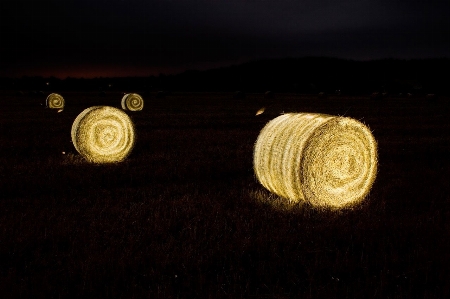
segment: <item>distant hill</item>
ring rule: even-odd
[[[450,68],[450,58],[405,60],[390,59],[367,61],[357,61],[323,57],[304,57],[302,58],[268,59],[249,62],[244,64],[201,71],[190,70],[176,75],[166,75],[143,77],[81,79],[71,78],[64,79],[35,77],[25,77],[17,79],[5,78],[0,79],[0,90],[44,90],[62,91],[66,90],[93,91],[146,91],[150,92],[159,90],[178,91],[218,91],[229,92],[239,90],[247,92],[264,92],[268,90],[275,92],[320,93],[333,93],[340,89],[342,94],[365,94],[375,92],[384,92],[392,94],[405,93],[425,94],[432,93],[450,95],[447,73]]]

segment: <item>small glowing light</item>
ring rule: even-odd
[[[119,162],[123,160],[130,154],[135,142],[135,135],[134,126],[129,116],[119,109],[107,106],[96,106],[86,109],[78,115],[73,124],[71,132],[72,141],[77,151],[87,160],[94,163],[106,163]]]
[[[144,103],[143,99],[139,94],[133,93],[128,93],[130,94],[125,94],[122,98],[121,102],[121,106],[123,110],[136,111],[140,111],[143,109]]]
[[[48,108],[55,109],[60,109],[62,110],[64,108],[65,102],[64,98],[60,95],[55,93],[51,93],[51,94],[47,96],[46,101],[46,105]],[[58,112],[60,112],[59,110]]]
[[[63,111],[63,109],[60,109],[56,112],[59,113]]]
[[[65,155],[66,154],[63,150],[62,154]]]
[[[47,87],[50,83],[48,82],[46,82]]]
[[[255,116],[257,116],[263,113],[264,113],[265,109],[265,107],[260,108],[258,111],[257,111]]]
[[[308,202],[315,206],[339,208],[359,202],[368,194],[376,177],[377,167],[377,144],[370,130],[363,124],[354,119],[320,114],[295,113],[288,113],[271,120],[261,131],[255,144],[253,161],[255,174],[261,184],[267,189],[273,193],[296,202],[303,200]]]

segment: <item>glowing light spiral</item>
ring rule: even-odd
[[[46,107],[53,109],[57,109],[60,110],[64,108],[65,102],[64,98],[60,95],[56,93],[52,93],[46,97]]]
[[[122,97],[121,104],[122,109],[132,111],[140,111],[143,109],[144,103],[143,99],[139,94],[133,93],[129,93],[131,94],[126,94]]]
[[[363,124],[351,118],[318,114],[300,113],[296,114],[292,113],[282,115],[270,121],[261,131],[255,144],[253,161],[255,174],[260,183],[268,190],[280,196],[295,201],[305,200],[315,206],[339,208],[359,202],[366,197],[371,188],[376,176],[377,168],[377,144],[370,130]]]
[[[135,135],[134,126],[129,116],[124,112],[117,108],[106,106],[95,106],[86,109],[78,115],[73,124],[71,132],[72,141],[77,151],[87,160],[94,163],[109,163],[122,161],[130,154],[135,142]]]

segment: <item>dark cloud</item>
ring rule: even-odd
[[[356,59],[442,57],[450,57],[450,22],[446,15],[450,12],[449,1],[357,0],[332,1],[328,0],[308,0],[304,1],[284,0],[241,0],[237,1],[217,0],[67,0],[63,1],[49,0],[3,0],[0,5],[0,76],[41,73],[58,75],[74,73],[105,74],[147,74],[178,71],[188,68],[205,68],[265,57],[308,56],[320,55]]]

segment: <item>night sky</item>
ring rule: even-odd
[[[411,59],[418,58],[450,57],[450,0],[215,0],[0,0],[0,77],[43,76],[70,77],[106,77],[139,76],[178,73],[188,69],[205,69],[241,63],[262,58],[321,56],[360,60],[391,58]]]

